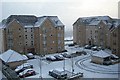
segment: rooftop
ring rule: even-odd
[[[17,52],[13,50],[9,49],[9,50],[5,52],[0,55],[0,59],[1,59],[5,62],[14,62],[23,60],[27,60],[27,58]]]
[[[102,50],[100,50],[100,51],[92,55],[93,56],[104,58],[111,56],[112,55]]]

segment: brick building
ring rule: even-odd
[[[74,43],[79,45],[81,46],[85,46],[87,44],[91,45],[95,45],[100,46],[104,48],[108,48],[112,50],[114,54],[115,54],[120,56],[120,52],[119,49],[120,51],[119,47],[120,49],[119,45],[120,47],[119,43],[120,37],[119,32],[120,28],[119,30],[120,19],[115,19],[111,18],[108,16],[96,16],[94,17],[83,17],[78,19],[73,25],[73,39]]]
[[[57,16],[47,16],[37,17],[33,15],[11,15],[6,19],[3,28],[4,26],[4,43],[4,47],[5,51],[9,49],[11,49],[21,53],[31,53],[29,52],[36,53],[42,53],[40,54],[46,53],[44,54],[51,53],[60,52],[64,50],[64,26],[62,22],[61,22]]]

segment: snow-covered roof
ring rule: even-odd
[[[5,62],[14,62],[23,60],[27,60],[28,59],[17,52],[13,50],[10,49],[0,55],[0,58]]]
[[[100,50],[100,51],[92,55],[93,56],[104,58],[111,56],[112,55],[102,50]]]
[[[95,25],[95,26],[99,24],[101,22],[99,21],[92,21],[92,23],[91,21],[89,25]]]
[[[110,22],[111,20],[112,19],[108,16],[95,16],[91,17],[82,17],[78,19],[79,21],[87,25],[97,25],[101,22],[99,21],[104,21],[106,23]]]
[[[32,28],[34,26],[32,25],[26,25],[23,27],[28,28]]]
[[[4,25],[1,21],[0,23],[0,29],[3,29],[5,24]]]
[[[120,25],[120,19],[113,19],[112,22],[113,20],[113,24],[115,27],[119,27],[117,26]]]
[[[49,16],[49,17],[55,25],[56,27],[59,26],[64,26],[64,25],[59,19],[57,16]]]
[[[36,22],[34,26],[37,27],[38,27],[48,18],[43,16],[42,17],[38,17],[38,21]]]
[[[55,26],[56,27],[60,26],[64,26],[62,22],[61,22],[57,16],[41,16],[43,17],[38,17],[38,21],[35,23],[35,27],[37,27],[41,26],[46,19],[50,19]]]
[[[26,54],[29,56],[33,56],[33,54],[31,53]]]

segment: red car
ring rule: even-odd
[[[36,74],[34,70],[32,69],[27,69],[23,71],[24,72],[19,73],[19,77],[21,78],[31,76]]]

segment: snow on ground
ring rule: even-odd
[[[89,53],[90,54],[96,53],[98,51],[94,51],[81,48],[77,46],[73,47],[71,47],[65,46],[66,50],[68,50],[68,53],[73,53],[77,51],[81,51],[83,50],[87,52],[88,53],[88,55],[84,55],[76,57],[73,58],[74,66],[73,64],[74,72],[74,73],[83,72],[83,76],[84,74],[83,78],[118,78],[118,73],[117,75],[118,69],[118,64],[107,66],[99,65],[91,63],[90,62],[90,58],[89,55],[90,57]],[[43,78],[51,78],[53,77],[49,76],[49,70],[58,69],[63,69],[64,65],[64,60],[62,61],[58,61],[50,62],[46,60],[42,60],[41,65],[41,71],[40,68],[40,59],[31,59],[33,60],[28,60],[28,63],[33,64],[33,67],[35,68],[33,68],[36,72],[37,74],[33,76],[27,77],[30,78],[39,78],[40,75],[42,75]],[[71,72],[72,72],[72,58],[70,59],[65,59],[65,70],[67,70]],[[89,57],[88,59],[84,60],[82,63],[83,66],[85,69],[83,69],[79,67],[80,63],[80,58],[81,60],[86,57]],[[106,72],[110,72],[108,73],[101,73],[106,71]],[[84,66],[86,66],[88,67],[84,67]],[[54,55],[56,54],[51,54]],[[96,71],[101,71],[99,72]],[[112,72],[113,70],[113,74]],[[42,74],[40,74],[41,72]],[[115,72],[117,73],[114,73]]]

